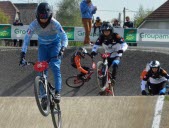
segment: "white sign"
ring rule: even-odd
[[[155,42],[169,42],[169,30],[165,29],[161,30],[163,29],[138,29],[137,34],[137,38],[139,42],[144,42],[148,41]]]
[[[12,24],[11,29],[11,38],[14,39],[24,39],[25,35],[27,31],[28,25],[18,26],[13,26]],[[31,39],[32,40],[37,40],[38,38],[39,37],[35,34],[34,33]]]
[[[85,37],[85,31],[83,27],[75,27],[74,38],[75,41],[83,41]],[[93,34],[93,27],[90,34],[90,40],[93,42],[95,42],[99,36],[99,31],[100,30],[96,29],[96,34]],[[122,28],[114,28],[114,32],[118,33],[119,34],[123,37],[124,33],[124,29]]]

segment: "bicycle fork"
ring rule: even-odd
[[[108,69],[108,65],[107,67],[108,63],[107,59],[105,59],[103,63],[102,72],[103,77],[106,76],[107,71]]]
[[[42,83],[39,88],[40,88],[40,94],[42,98],[46,96],[47,96],[48,89],[47,86],[47,77],[44,72],[42,72],[41,77],[41,83]],[[43,84],[45,85],[42,85]]]

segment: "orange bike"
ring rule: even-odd
[[[66,81],[67,86],[74,88],[79,88],[84,85],[84,83],[89,81],[91,78],[91,76],[94,72],[95,67],[96,69],[96,65],[94,61],[93,60],[92,58],[92,68],[90,68],[90,73],[88,74],[86,74],[86,79],[82,79],[78,73],[78,75],[74,75],[67,78]]]

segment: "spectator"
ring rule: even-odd
[[[80,7],[82,19],[82,22],[85,30],[85,34],[84,45],[86,45],[91,44],[90,39],[90,34],[92,26],[92,18],[94,13],[95,15],[97,8],[97,7],[92,4],[91,0],[82,0],[81,4],[80,2]]]
[[[96,17],[96,21],[95,21],[93,26],[94,30],[93,35],[96,34],[96,30],[98,27],[99,31],[99,35],[101,33],[100,28],[102,24],[100,17]]]
[[[114,19],[113,23],[113,27],[118,28],[120,28],[121,27],[118,20],[116,19]]]
[[[15,22],[13,22],[13,25],[16,26],[23,26],[23,22],[22,24],[20,20],[15,20]]]
[[[128,16],[126,16],[126,21],[123,26],[123,28],[133,28],[134,26],[132,21],[130,21],[130,17]]]
[[[17,43],[17,41],[19,41],[19,45],[21,48],[22,44],[22,40],[20,38],[19,40],[15,39],[12,41],[14,42],[14,46],[18,46]],[[16,26],[23,26],[23,22],[22,24],[20,20],[15,20],[15,22],[13,22],[13,25]]]

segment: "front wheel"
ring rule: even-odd
[[[50,103],[49,96],[49,92],[42,79],[40,76],[38,76],[35,78],[34,91],[35,97],[37,105],[39,110],[43,116],[48,116],[50,111],[49,112],[50,108]],[[41,104],[42,104],[42,93],[41,95],[42,91],[43,90],[46,96],[46,106],[44,109]]]
[[[72,77],[68,77],[66,80],[66,84],[70,87],[74,88],[78,88],[82,86],[83,86],[84,82],[85,81],[79,78],[77,77],[79,76],[70,76]]]
[[[54,101],[51,105],[51,114],[52,120],[54,127],[55,128],[61,128],[62,124],[61,113],[61,111],[59,103],[54,103]]]
[[[114,91],[114,87],[112,83],[109,83],[109,87],[107,88],[106,88],[105,92],[106,90],[106,94],[104,95],[111,96],[115,96]]]
[[[102,60],[101,62],[100,60],[97,64],[97,81],[98,85],[101,90],[101,91],[105,91],[106,87],[107,83],[108,85],[107,80],[107,76],[108,78],[107,73],[105,74],[103,74],[103,72],[107,72],[102,70],[106,70],[107,67],[104,65],[103,64]]]

